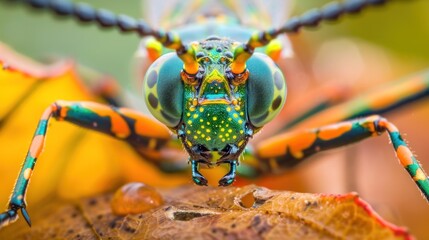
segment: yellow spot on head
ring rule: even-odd
[[[232,131],[232,129],[228,129],[228,132],[231,133]]]
[[[192,146],[192,143],[188,140],[185,142],[189,145],[187,146]]]
[[[238,137],[235,135],[233,135],[232,138],[235,139]]]
[[[237,105],[233,108],[238,111],[241,109],[239,105]]]
[[[193,121],[189,120],[186,122],[190,125],[193,123],[191,122]]]
[[[195,118],[198,118],[198,114],[194,114],[193,117],[193,118],[197,119]]]
[[[242,130],[238,131],[242,134],[245,132]]]
[[[197,134],[201,134],[201,131],[199,130],[197,130]]]
[[[208,141],[212,140],[211,139],[211,137],[209,136],[205,139]]]
[[[206,122],[207,125],[210,125],[210,122]]]
[[[203,107],[200,107],[199,110],[201,113],[205,110],[204,109]]]
[[[244,114],[244,112],[240,112],[240,116],[243,116]]]
[[[219,138],[222,138],[223,136],[224,135],[219,135]]]
[[[188,133],[186,134],[191,134],[191,131],[189,130],[185,131]]]
[[[194,137],[194,139],[198,139],[198,136],[194,135],[193,139]]]
[[[223,128],[219,129],[223,132],[226,130]]]
[[[201,123],[205,121],[201,118],[200,121]]]
[[[192,115],[188,112],[186,115],[187,115],[188,117]]]
[[[234,113],[233,116],[234,118],[238,118],[238,114],[236,113]]]
[[[215,115],[212,119],[214,120],[212,121],[216,121],[217,119],[217,117]]]
[[[228,121],[232,121],[232,118],[228,118]]]
[[[226,112],[228,112],[232,111],[231,110],[230,106],[229,108],[228,106],[226,110],[228,111]]]
[[[202,136],[204,139],[205,135],[206,134],[201,134],[201,138]]]
[[[203,125],[201,125],[201,128],[204,129],[206,127]]]
[[[241,119],[237,122],[240,124],[244,123],[243,122]]]
[[[226,141],[223,137],[221,141],[224,142]]]
[[[212,131],[210,129],[206,129],[207,134],[208,133]]]
[[[227,133],[224,135],[227,137],[229,137],[229,134]]]

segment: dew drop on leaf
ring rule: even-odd
[[[163,204],[163,199],[161,195],[152,187],[142,183],[135,182],[126,184],[116,191],[111,202],[112,212],[117,215],[122,215],[142,213],[157,207]]]

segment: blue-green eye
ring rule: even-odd
[[[162,56],[155,61],[149,68],[146,73],[144,81],[145,81],[144,86],[145,99],[149,110],[157,119],[167,126],[173,128],[177,126],[181,119],[183,109],[182,105],[183,101],[183,84],[180,73],[183,67],[183,62],[177,57],[176,53],[170,53]]]
[[[261,127],[273,119],[281,110],[286,100],[286,85],[284,77],[281,71],[269,57],[263,54],[255,53],[246,63],[249,74],[247,82],[248,94],[247,100],[248,104],[247,109],[250,122],[257,127]]]

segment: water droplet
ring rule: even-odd
[[[162,205],[164,201],[161,195],[152,187],[142,183],[133,182],[125,185],[116,191],[111,202],[111,206],[113,214],[119,215],[136,214],[148,211]]]

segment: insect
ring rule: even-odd
[[[199,185],[206,185],[208,180],[199,172],[199,165],[208,165],[225,164],[229,165],[229,171],[219,182],[220,187],[232,184],[236,176],[239,160],[248,142],[262,127],[276,116],[282,108],[286,98],[286,85],[282,74],[270,57],[254,51],[263,48],[275,58],[275,45],[269,45],[282,33],[297,32],[301,27],[312,26],[325,19],[334,19],[340,15],[355,11],[385,1],[350,1],[343,4],[331,4],[318,11],[311,11],[297,18],[293,18],[281,27],[254,33],[245,29],[239,37],[245,39],[240,42],[236,41],[232,30],[224,30],[221,36],[209,36],[196,42],[183,43],[180,35],[153,29],[143,22],[124,17],[120,17],[105,11],[97,11],[84,5],[73,5],[67,2],[28,1],[38,8],[48,8],[60,14],[74,16],[84,21],[97,22],[105,27],[118,27],[125,31],[137,32],[142,37],[151,36],[156,40],[147,46],[153,51],[154,64],[147,70],[145,82],[145,98],[153,115],[176,134],[189,156],[192,170],[192,180]],[[427,199],[429,188],[427,177],[392,123],[378,116],[369,116],[365,118],[343,122],[305,131],[278,136],[259,146],[254,155],[244,153],[246,161],[241,162],[242,174],[250,176],[269,173],[283,167],[288,167],[319,151],[345,145],[387,131],[392,140],[399,159]],[[169,140],[168,134],[159,129],[158,136],[147,136],[146,126],[158,124],[138,113],[129,109],[105,106],[86,102],[64,102],[58,101],[48,108],[41,119],[11,198],[8,210],[0,215],[0,222],[5,225],[17,219],[17,213],[20,209],[26,221],[30,224],[30,219],[26,210],[25,197],[27,186],[37,158],[40,155],[47,129],[47,123],[50,118],[72,122],[84,127],[105,133],[128,142],[149,159],[160,156],[159,154]],[[414,88],[414,86],[423,86],[427,78],[416,81],[410,89],[417,89],[395,99],[378,109],[365,109],[342,116],[337,115],[338,121],[379,112],[426,95],[426,87]],[[160,54],[159,43],[163,50],[170,49],[174,53]]]

